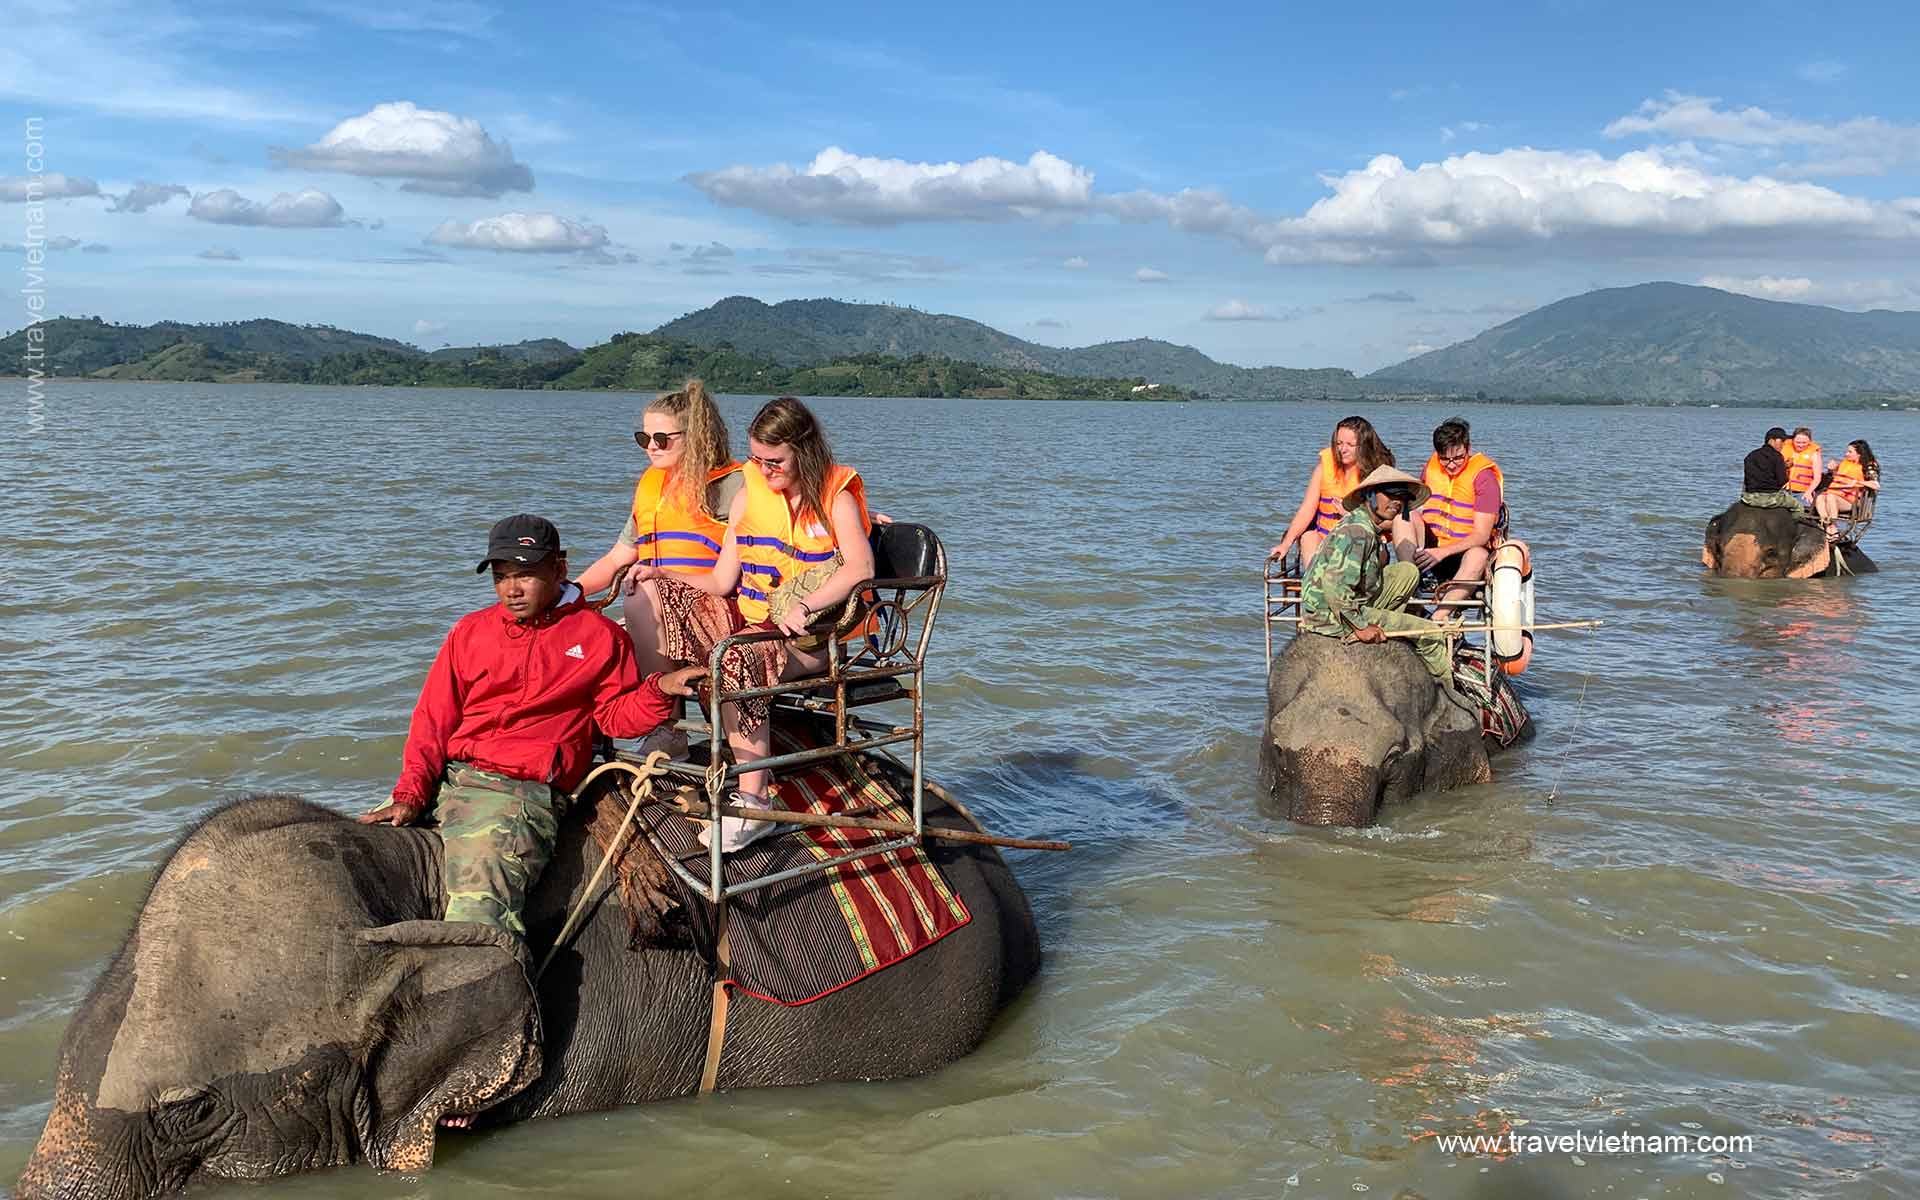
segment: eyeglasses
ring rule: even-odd
[[[1460,447],[1453,450],[1442,453],[1438,456],[1442,464],[1448,466],[1457,466],[1465,463],[1471,456],[1471,447]]]
[[[636,431],[635,436],[636,443],[645,450],[651,443],[651,448],[659,450],[667,450],[672,444],[673,439],[684,436],[685,431],[662,432],[655,432],[650,435],[644,432]]]
[[[792,458],[778,459],[766,458],[754,455],[749,455],[749,460],[759,466],[763,473],[784,472],[792,466]]]

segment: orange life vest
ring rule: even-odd
[[[712,570],[720,554],[725,531],[724,513],[721,518],[711,517],[696,507],[690,509],[665,492],[668,472],[652,466],[641,477],[635,489],[631,513],[636,536],[637,559],[670,572],[691,575]],[[742,468],[737,461],[708,472],[707,487]]]
[[[1856,499],[1861,490],[1860,484],[1865,478],[1864,469],[1860,463],[1849,460],[1842,460],[1835,466],[1827,490],[1837,496],[1850,502]]]
[[[1436,452],[1425,466],[1423,481],[1433,494],[1420,509],[1438,544],[1443,546],[1470,536],[1474,528],[1474,482],[1482,472],[1490,471],[1502,490],[1502,501],[1494,529],[1496,537],[1505,533],[1508,526],[1507,506],[1504,499],[1504,477],[1499,467],[1485,455],[1475,451],[1457,475],[1449,476]]]
[[[1782,453],[1789,467],[1788,490],[1798,493],[1804,493],[1813,487],[1819,478],[1821,469],[1821,445],[1811,441],[1805,451],[1798,451],[1790,440],[1782,446]]]
[[[1319,453],[1321,486],[1317,515],[1310,529],[1321,534],[1329,534],[1346,515],[1344,500],[1359,484],[1358,463],[1343,472],[1337,469],[1332,448],[1322,448]]]
[[[863,532],[871,532],[871,521],[864,494],[864,485],[855,469],[836,463],[828,472],[821,499],[828,514],[807,513],[798,522],[785,494],[772,491],[757,465],[749,462],[743,470],[746,506],[736,533],[741,563],[741,575],[736,603],[742,616],[751,624],[768,619],[770,593],[794,573],[833,559],[837,547],[830,515],[834,499],[842,492],[849,492],[856,502]]]

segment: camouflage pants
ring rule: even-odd
[[[518,780],[461,762],[450,763],[436,803],[444,849],[444,874],[447,903],[444,920],[478,922],[526,936],[521,911],[529,893],[550,859],[564,810],[564,796],[545,784]]]
[[[1447,638],[1438,635],[1439,626],[1432,621],[1403,611],[1419,582],[1420,570],[1414,563],[1396,562],[1384,568],[1382,587],[1374,602],[1361,610],[1362,623],[1377,625],[1387,631],[1433,630],[1437,636],[1408,638],[1430,673],[1443,683],[1452,679],[1451,656]]]
[[[1740,502],[1750,507],[1798,509],[1802,506],[1799,497],[1785,490],[1777,490],[1763,493],[1749,492],[1740,493]]]

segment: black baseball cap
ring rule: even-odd
[[[552,554],[564,554],[556,527],[544,518],[527,514],[519,514],[505,519],[495,524],[490,531],[486,555],[476,567],[476,573],[486,572],[495,561],[508,561],[526,564],[539,563]]]
[[[1769,428],[1762,441],[1767,442],[1777,439],[1785,440],[1790,438],[1788,431],[1781,427],[1776,426]]]

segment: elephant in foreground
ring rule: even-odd
[[[1836,573],[1836,556],[1848,573],[1861,574],[1877,571],[1876,565],[1854,544],[1830,544],[1819,523],[1799,518],[1795,509],[1759,508],[1737,502],[1707,523],[1701,561],[1714,575],[1746,579],[1807,578]]]
[[[1363,827],[1374,824],[1383,806],[1404,801],[1421,792],[1445,790],[1491,780],[1491,755],[1500,748],[1497,740],[1483,735],[1480,716],[1445,696],[1410,646],[1394,640],[1380,645],[1351,644],[1319,634],[1300,633],[1275,658],[1269,672],[1267,714],[1261,752],[1261,788],[1269,807],[1278,815],[1303,824]],[[1496,688],[1511,688],[1505,676],[1495,673]]]
[[[432,920],[442,909],[439,835],[422,829],[364,826],[296,798],[270,795],[223,807],[187,836],[160,869],[125,945],[75,1014],[59,1052],[52,1112],[16,1191],[21,1200],[104,1200],[156,1196],[211,1179],[259,1179],[367,1161],[382,1169],[416,1171],[431,1166],[441,1118],[475,1114],[482,1125],[602,1109],[694,1093],[706,1058],[713,961],[692,947],[631,946],[628,917],[617,901],[599,904],[532,991],[526,951],[510,936],[481,926]],[[994,849],[930,841],[925,849],[972,911],[972,921],[902,962],[812,1003],[792,1008],[734,994],[717,1081],[724,1088],[899,1077],[929,1071],[969,1053],[1037,970],[1040,944],[1026,898]],[[601,856],[583,821],[570,819],[526,910],[533,951],[541,957]],[[973,829],[966,819],[929,798],[928,824]]]

